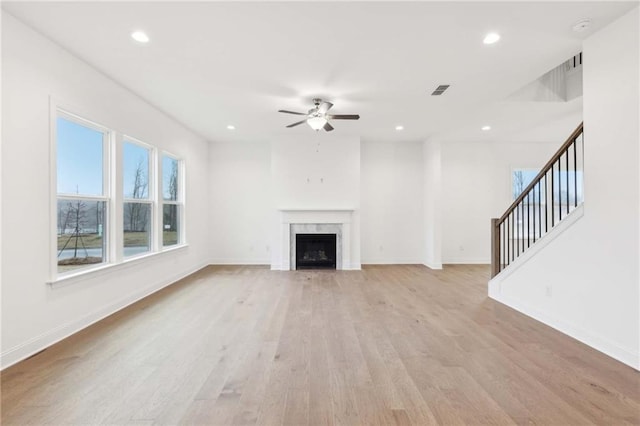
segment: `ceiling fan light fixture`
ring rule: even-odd
[[[139,30],[138,30],[131,33],[131,38],[137,42],[140,43],[145,44],[149,42],[150,40],[149,36],[144,32]]]
[[[323,128],[327,122],[326,118],[319,116],[315,116],[308,119],[307,120],[308,125],[314,130],[318,131],[319,130]]]
[[[500,40],[500,35],[497,33],[493,32],[488,34],[487,34],[483,40],[483,43],[488,45],[493,44]]]

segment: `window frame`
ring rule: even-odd
[[[124,212],[125,204],[132,203],[146,204],[150,206],[150,219],[151,223],[148,228],[149,236],[149,249],[144,252],[129,256],[125,256],[124,251],[124,222],[120,228],[123,241],[118,245],[122,252],[122,260],[127,261],[141,257],[144,257],[157,252],[157,235],[155,223],[156,223],[157,196],[156,187],[157,176],[155,164],[157,163],[157,149],[153,146],[128,135],[124,134],[121,138],[119,145],[122,153],[120,157],[120,164],[116,165],[120,174],[122,181],[124,180],[124,145],[127,143],[139,146],[145,149],[149,152],[148,161],[148,179],[147,198],[139,199],[125,197],[123,181],[120,187],[121,195],[122,199],[120,204],[122,209],[122,220],[124,220]]]
[[[160,251],[168,251],[186,245],[185,227],[185,168],[184,161],[178,156],[170,152],[162,150],[158,159],[159,176],[158,181],[159,183],[157,192],[159,201],[158,214],[158,226],[159,232],[158,237],[159,247]],[[178,183],[177,190],[178,192],[176,200],[166,200],[164,197],[164,179],[163,160],[165,156],[177,162],[177,173]],[[178,221],[177,228],[178,236],[176,244],[164,246],[164,205],[176,205],[178,212]]]
[[[51,186],[51,197],[50,201],[53,224],[50,228],[50,276],[56,279],[62,279],[84,274],[104,267],[111,264],[114,259],[114,254],[112,249],[113,231],[111,223],[111,216],[113,212],[113,196],[110,165],[112,160],[114,132],[107,127],[70,111],[72,109],[56,104],[51,110],[51,151],[50,160],[52,165],[50,178]],[[101,202],[105,202],[105,209],[103,222],[108,226],[102,237],[107,240],[103,245],[103,261],[97,264],[61,273],[58,270],[58,228],[57,224],[58,200]],[[58,147],[57,132],[58,128],[57,123],[58,117],[99,132],[103,134],[102,147],[102,195],[58,193],[57,180],[58,171],[57,162]]]

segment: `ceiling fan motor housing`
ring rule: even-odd
[[[328,120],[338,119],[341,120],[356,120],[360,118],[358,114],[347,114],[329,115],[328,111],[332,108],[333,104],[329,102],[324,101],[320,98],[314,98],[313,101],[315,107],[310,109],[307,113],[298,112],[286,110],[279,110],[279,112],[284,113],[302,116],[307,116],[307,118],[287,126],[285,127],[290,128],[295,127],[305,122],[316,131],[323,129],[328,132],[335,130]]]

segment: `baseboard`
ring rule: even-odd
[[[455,258],[453,259],[447,259],[442,261],[442,264],[446,265],[449,264],[453,265],[476,264],[485,264],[490,265],[491,263],[490,259],[475,259]]]
[[[605,354],[637,370],[640,370],[640,352],[636,352],[622,347],[603,336],[597,334],[571,323],[541,311],[529,305],[525,302],[504,296],[500,292],[500,282],[490,282],[489,289],[489,297],[561,332]]]
[[[360,263],[356,263],[349,265],[345,265],[345,267],[343,267],[343,271],[344,270],[358,271],[362,269],[362,264]]]
[[[428,268],[434,270],[441,270],[443,269],[443,265],[442,263],[438,263],[427,261],[422,263],[422,264]]]
[[[377,260],[364,260],[360,263],[363,265],[419,265],[423,264],[423,261],[419,259],[413,260]]]
[[[35,354],[72,335],[146,297],[188,276],[207,266],[210,262],[201,262],[198,265],[183,272],[159,281],[152,285],[146,287],[104,307],[73,321],[61,325],[14,347],[0,353],[0,370],[3,370]]]
[[[267,259],[246,259],[220,258],[210,260],[209,264],[214,265],[271,265],[271,261]]]

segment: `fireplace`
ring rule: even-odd
[[[335,246],[335,270],[361,269],[359,260],[354,267],[351,261],[351,256],[353,251],[352,244],[352,234],[359,236],[359,226],[352,227],[355,209],[310,209],[306,208],[290,209],[279,209],[280,214],[279,223],[280,232],[276,235],[277,239],[275,240],[271,268],[275,270],[296,270],[297,247],[296,243],[298,234],[335,234],[336,241]]]
[[[336,238],[336,234],[324,234],[316,233],[314,234],[296,234],[296,269],[336,269],[336,253],[337,249]]]

